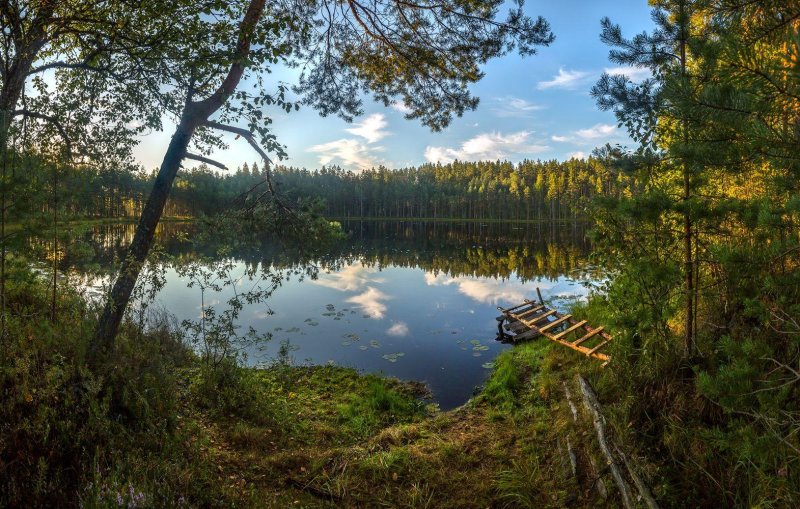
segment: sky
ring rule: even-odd
[[[387,108],[365,97],[364,114],[350,123],[334,116],[324,118],[308,106],[288,114],[276,109],[272,115],[274,132],[290,156],[280,164],[313,169],[332,164],[356,171],[382,164],[390,168],[415,166],[428,162],[449,162],[453,160],[482,160],[565,159],[588,156],[594,147],[610,142],[633,145],[624,131],[617,128],[613,113],[600,111],[588,92],[602,72],[623,73],[634,79],[646,77],[640,69],[622,69],[608,61],[608,48],[599,39],[600,21],[605,15],[622,26],[624,35],[632,35],[652,27],[647,0],[527,0],[524,9],[531,16],[543,15],[549,22],[557,40],[548,47],[541,47],[536,55],[523,58],[512,54],[491,61],[484,66],[485,77],[470,89],[481,100],[478,109],[457,118],[443,131],[434,133],[417,121],[404,119],[402,103]],[[157,168],[167,147],[172,126],[168,124],[164,132],[151,133],[143,137],[134,156],[147,169]],[[229,147],[211,156],[231,169],[259,158],[244,140],[228,138]],[[280,70],[272,75],[275,81],[294,81],[293,72]]]

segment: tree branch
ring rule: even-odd
[[[185,158],[194,160],[214,166],[219,168],[223,170],[228,170],[228,168],[223,164],[219,162],[209,158],[199,155],[186,152]]]
[[[70,158],[72,154],[72,145],[69,136],[68,136],[64,127],[55,117],[25,109],[14,110],[12,116],[21,116],[29,118],[34,118],[46,121],[54,126],[59,132],[63,139],[66,146],[67,154]]]
[[[274,164],[266,153],[258,144],[255,140],[253,133],[246,129],[219,123],[220,122],[208,121],[203,124],[209,128],[220,130],[232,133],[245,138],[248,142],[267,164],[267,173],[270,174],[269,166]]]

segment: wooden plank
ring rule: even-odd
[[[540,332],[544,332],[554,328],[566,321],[570,319],[572,315],[568,314],[553,321],[539,328]]]
[[[602,326],[598,328],[591,331],[579,339],[571,343],[572,345],[577,346],[596,335],[600,333],[605,328]]]
[[[516,321],[506,323],[504,326],[505,329],[514,333],[517,334],[529,329],[526,325],[521,322],[514,320]]]
[[[605,361],[604,366],[609,362],[610,356],[597,352],[612,340],[612,336],[605,332],[603,326],[593,329],[588,326],[586,320],[577,321],[570,315],[561,315],[555,310],[548,309],[539,293],[540,303],[526,299],[522,304],[506,309],[499,307],[498,308],[508,321],[502,327],[512,332],[517,332],[511,338],[515,343],[542,335],[546,336],[550,340],[554,341],[586,355]],[[589,332],[574,342],[570,342],[562,338],[582,328]],[[598,335],[605,340],[592,348],[580,346],[584,342]],[[569,325],[566,329],[553,335],[547,332],[565,323]],[[551,316],[555,317],[554,321],[546,321]],[[534,316],[535,312],[540,314]]]
[[[558,340],[580,328],[588,322],[586,320],[582,320],[556,335],[551,339]]]
[[[540,335],[538,330],[532,329],[528,329],[527,331],[521,332],[517,334],[512,338],[514,342],[522,341],[523,340],[532,339]]]
[[[556,313],[556,310],[550,310],[535,317],[531,320],[523,319],[519,321],[530,327],[536,326],[534,325],[549,316]]]
[[[598,350],[609,343],[611,341],[609,340],[605,340],[597,345],[586,353],[587,356],[591,356],[593,354]]]
[[[498,310],[504,313],[507,313],[512,311],[526,306],[531,304],[535,304],[534,302],[527,299],[525,299],[524,303],[521,304],[510,308],[503,308],[498,306]]]
[[[602,353],[597,352],[592,354],[591,357],[601,360],[605,361],[609,361],[610,359],[611,358],[607,355]]]
[[[518,319],[532,313],[538,312],[544,308],[544,306],[538,306],[524,312],[518,314],[514,314],[514,316]]]

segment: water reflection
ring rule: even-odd
[[[234,247],[228,254],[238,275],[258,267],[287,276],[266,303],[246,306],[239,324],[273,336],[265,348],[248,351],[248,361],[254,364],[274,358],[282,341],[291,343],[297,362],[335,363],[404,378],[427,381],[443,409],[462,404],[484,379],[494,357],[507,346],[494,341],[496,306],[507,306],[534,296],[537,285],[547,298],[558,296],[579,297],[587,292],[580,282],[594,276],[584,271],[589,244],[580,225],[552,228],[544,225],[359,222],[343,225],[352,235],[311,261],[301,252],[288,250],[268,241]],[[80,238],[82,248],[65,248],[61,268],[102,283],[132,237],[133,225],[106,225],[86,231]],[[180,320],[199,317],[201,297],[171,267],[166,269],[166,285],[159,295],[159,301]],[[214,257],[220,246],[190,243],[192,225],[167,222],[157,232],[158,243],[177,261],[199,254]],[[221,309],[231,295],[228,289],[216,295],[205,295],[205,306]],[[31,239],[29,249],[47,249],[48,243]]]

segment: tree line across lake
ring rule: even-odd
[[[334,166],[311,170],[280,166],[271,171],[279,195],[293,203],[314,200],[324,216],[331,218],[376,218],[558,221],[585,219],[585,207],[590,199],[599,196],[619,198],[636,192],[637,180],[623,172],[613,171],[598,158],[538,161],[526,160],[516,164],[506,161],[455,162],[397,169],[382,167],[353,171]],[[21,222],[39,214],[45,222],[57,211],[62,218],[124,218],[140,216],[156,174],[126,169],[58,168],[38,161],[20,162],[25,168],[17,182],[17,189],[27,189],[14,200],[8,216]],[[246,202],[268,176],[256,161],[228,172],[214,171],[204,165],[180,172],[165,208],[166,216],[194,217],[215,215]]]

